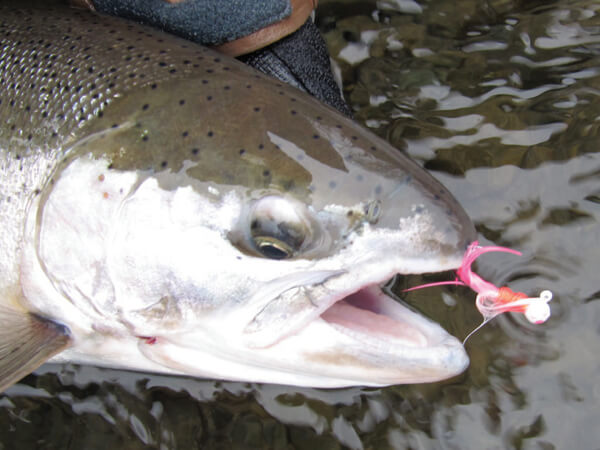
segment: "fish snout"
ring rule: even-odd
[[[423,180],[416,180],[402,184],[368,204],[365,212],[367,219],[373,226],[375,230],[387,230],[400,237],[406,252],[417,253],[421,256],[428,255],[442,258],[448,261],[455,261],[451,265],[459,266],[463,255],[469,244],[476,240],[476,230],[469,216],[449,191],[432,177],[428,177]]]

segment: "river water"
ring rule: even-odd
[[[320,1],[317,18],[344,82],[344,92],[355,111],[356,119],[423,164],[452,191],[476,223],[481,243],[503,245],[523,251],[523,257],[505,254],[485,255],[478,260],[477,272],[495,283],[537,295],[543,288],[553,290],[552,318],[544,325],[531,325],[520,315],[497,316],[466,343],[472,364],[465,373],[447,382],[376,389],[357,388],[325,390],[224,382],[160,376],[80,366],[45,366],[0,396],[0,449],[227,449],[231,448],[320,449],[600,449],[600,434],[600,166],[600,3],[595,1],[440,0]],[[439,287],[402,294],[409,303],[462,339],[480,322],[472,292],[462,287]],[[426,278],[414,277],[397,280],[397,291],[419,283],[453,278],[451,273]]]

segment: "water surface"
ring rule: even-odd
[[[548,288],[554,292],[551,319],[544,325],[531,325],[521,316],[506,315],[496,318],[466,343],[472,364],[463,375],[441,383],[373,389],[357,388],[326,390],[199,380],[75,366],[45,366],[0,396],[0,449],[210,449],[214,448],[381,449],[600,449],[600,282],[597,275],[600,262],[600,4],[594,1],[442,0],[321,1],[317,19],[343,78],[344,92],[355,110],[356,119],[418,160],[449,187],[476,223],[482,243],[503,245],[523,251],[523,257],[501,254],[484,256],[478,261],[477,270],[485,279],[533,294]],[[462,339],[481,321],[474,305],[474,294],[462,287],[443,287],[402,294],[408,302]],[[423,282],[421,276],[397,280],[396,291]],[[423,278],[428,281],[452,278],[450,273]]]

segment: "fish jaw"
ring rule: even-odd
[[[160,336],[150,341],[141,341],[138,348],[149,360],[169,370],[196,376],[314,387],[333,388],[357,385],[378,386],[439,381],[459,374],[467,367],[469,360],[461,343],[447,333],[437,324],[412,311],[392,298],[377,285],[371,285],[335,302],[319,316],[307,319],[299,329],[270,346],[257,348],[240,339],[230,327],[224,327],[221,320],[215,321],[215,329],[209,321],[202,333]],[[218,335],[217,328],[228,330],[225,335]]]

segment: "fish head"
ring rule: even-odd
[[[458,268],[467,245],[475,239],[474,227],[461,207],[440,183],[397,149],[301,92],[282,86],[232,63],[226,77],[168,82],[144,88],[114,101],[75,144],[43,193],[34,220],[36,257],[52,287],[82,314],[71,327],[81,327],[79,343],[89,339],[91,331],[133,338],[141,355],[170,372],[218,378],[312,386],[382,385],[435,381],[461,373],[469,362],[462,344],[435,323],[408,309],[381,287],[396,275],[443,271]],[[127,366],[126,358],[103,355],[97,358]]]

